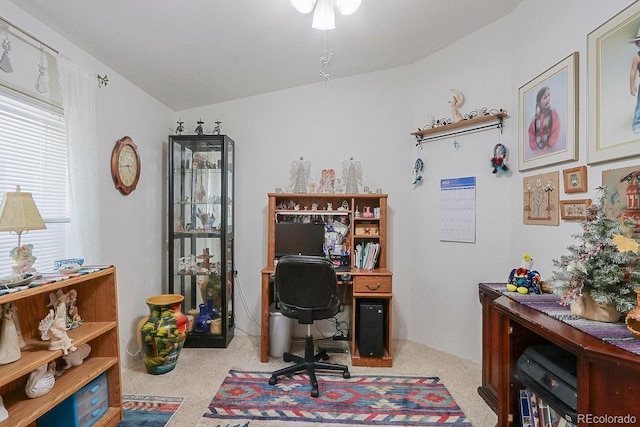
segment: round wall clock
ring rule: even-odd
[[[117,141],[113,150],[111,160],[111,172],[116,188],[120,190],[122,194],[127,195],[131,193],[136,187],[140,176],[141,164],[136,145],[130,137],[126,136]]]

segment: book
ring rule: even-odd
[[[531,390],[527,390],[527,395],[528,393],[530,407],[531,423],[532,427],[540,427],[540,420],[539,409],[538,398],[536,394]]]
[[[520,413],[521,427],[532,427],[530,409],[529,397],[526,389],[521,389],[519,392],[520,409]]]

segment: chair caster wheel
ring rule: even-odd
[[[343,378],[345,379],[349,379],[350,377],[350,373],[348,372],[343,372]]]
[[[285,354],[284,356],[283,354],[283,360],[286,364],[286,362],[291,362],[292,360],[289,356]]]
[[[322,358],[322,360],[326,361],[330,359],[330,356],[327,354],[323,354],[321,358]]]
[[[311,397],[319,397],[319,390],[317,389],[312,389],[311,393]]]
[[[277,378],[272,376],[269,380],[269,384],[271,385],[275,385],[277,382]]]

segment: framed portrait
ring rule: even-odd
[[[640,62],[640,2],[635,2],[628,7],[587,35],[588,115],[588,137],[587,164],[593,164],[640,155],[640,99],[637,94],[640,78],[637,64]]]
[[[602,186],[606,191],[606,197],[604,201],[604,210],[607,217],[614,219],[626,220],[632,222],[634,228],[632,232],[634,238],[640,238],[640,165],[602,171]]]
[[[566,220],[585,220],[587,211],[592,202],[591,199],[578,199],[574,200],[566,200],[560,201],[560,213],[561,219]]]
[[[573,193],[587,192],[587,170],[586,166],[580,166],[575,168],[563,169],[563,178],[564,190],[566,194]]]
[[[523,178],[523,223],[529,225],[550,225],[555,226],[559,225],[559,217],[558,213],[559,205],[559,172],[557,171]]]
[[[578,93],[578,53],[574,52],[535,78],[519,88],[519,170],[522,171],[573,160],[577,160],[578,152],[577,147]]]

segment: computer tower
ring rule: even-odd
[[[357,330],[358,328],[357,340],[359,352],[361,357],[384,357],[384,338],[385,334],[384,327],[384,306],[381,302],[373,301],[360,301],[358,304],[358,321]]]

